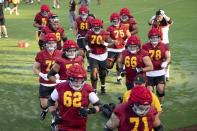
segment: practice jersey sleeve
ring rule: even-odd
[[[59,97],[58,93],[56,89],[55,88],[51,95],[51,97],[53,101],[57,101],[59,98]]]
[[[96,92],[91,92],[89,95],[89,100],[91,104],[94,104],[99,101],[99,100],[98,96],[94,93]]]

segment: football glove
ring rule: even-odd
[[[122,68],[118,68],[119,73],[120,71],[121,77],[124,77],[126,73],[126,71]]]
[[[141,68],[132,68],[132,70],[136,73],[142,73],[143,71],[143,69]]]
[[[88,108],[81,106],[79,112],[78,113],[80,116],[80,118],[84,118],[85,117],[89,114],[95,114],[96,113],[96,109],[94,108]]]
[[[78,34],[76,35],[77,39],[80,39],[82,37],[80,36],[82,35]]]
[[[162,68],[166,68],[168,64],[168,62],[166,61],[164,62],[162,62],[161,66]]]
[[[56,84],[63,83],[61,82],[66,82],[66,80],[61,80],[57,79],[56,82]]]
[[[45,74],[41,72],[39,72],[39,76],[43,78],[45,81],[49,81],[48,77],[47,79],[47,74]]]
[[[106,118],[110,118],[112,113],[115,108],[116,105],[113,103],[109,103],[111,104],[105,104],[102,109],[102,113]]]

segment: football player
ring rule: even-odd
[[[107,118],[111,118],[110,117],[114,109],[115,105],[116,104],[111,103],[109,104],[104,104],[103,109],[102,107],[102,111],[103,115]],[[161,114],[162,110],[161,105],[160,107],[160,103],[157,96],[152,92],[151,91],[152,99],[152,103],[151,105],[155,107],[157,110],[159,115]],[[146,78],[142,75],[140,74],[136,76],[134,80],[134,87],[137,86],[146,86]],[[118,100],[119,98],[121,104],[122,103],[128,102],[130,95],[130,94],[132,90],[129,90],[125,92],[123,97],[119,97]]]
[[[123,51],[120,57],[120,60],[118,64],[119,66],[119,68],[118,69],[123,77],[126,72],[126,85],[128,91],[134,87],[134,79],[138,74],[142,74],[142,75],[146,76],[145,72],[153,70],[153,65],[149,56],[148,52],[142,49],[141,48],[141,42],[140,38],[135,35],[133,35],[128,39],[127,44],[127,49]],[[125,67],[125,70],[123,70],[123,67]]]
[[[49,81],[47,77],[47,73],[49,72],[51,67],[52,67],[55,62],[55,60],[56,58],[61,56],[62,52],[56,49],[57,43],[57,39],[55,35],[53,34],[47,33],[49,34],[45,35],[44,42],[46,44],[46,48],[38,53],[37,54],[33,68],[34,73],[40,76],[39,80],[40,84],[39,91],[39,95],[41,107],[43,110],[40,116],[40,120],[44,120],[47,112],[48,111],[48,107],[47,102],[48,97],[52,92],[53,91],[56,84],[57,83]]]
[[[120,10],[121,23],[126,24],[124,25],[128,26],[129,30],[132,36],[133,35],[138,33],[138,29],[136,20],[134,18],[130,13],[130,10],[128,8],[124,8]]]
[[[155,28],[153,28],[149,31],[148,36],[148,37],[150,41],[149,43],[144,44],[142,48],[148,52],[153,64],[154,69],[153,70],[153,71],[146,72],[146,73],[148,80],[148,86],[152,92],[154,86],[156,86],[157,94],[159,98],[161,105],[163,104],[164,100],[165,90],[164,92],[165,86],[165,69],[170,61],[171,58],[169,50],[167,45],[161,42],[160,43],[161,33]]]
[[[87,79],[87,75],[86,71],[83,66],[79,65],[73,65],[67,70],[66,74],[68,77],[68,81],[58,84],[55,89],[52,93],[50,98],[48,100],[49,105],[49,109],[53,117],[52,125],[58,124],[59,131],[85,131],[86,129],[87,115],[90,114],[94,114],[100,111],[102,106],[102,105],[99,100],[99,99],[95,93],[93,87],[90,85],[85,83],[86,79]],[[59,101],[60,107],[59,114],[56,113],[55,101]],[[88,108],[89,103],[93,104],[93,108]]]
[[[101,83],[101,94],[104,95],[105,93],[105,80],[107,73],[107,47],[113,47],[114,45],[112,42],[112,40],[109,35],[110,34],[101,28],[103,28],[103,24],[101,20],[99,19],[93,19],[91,25],[91,30],[87,32],[86,36],[85,37],[84,42],[86,46],[86,50],[90,52],[89,55],[89,60],[91,71],[91,82],[93,87],[94,87],[96,93],[97,85],[97,79],[98,81],[97,75],[99,72],[99,75]]]
[[[73,31],[77,38],[77,43],[79,47],[79,56],[80,54],[83,58],[85,56],[85,52],[88,60],[88,55],[86,51],[85,45],[84,44],[84,40],[83,40],[88,30],[90,30],[91,26],[91,22],[94,18],[91,16],[89,16],[89,11],[87,7],[83,6],[79,8],[79,17],[77,17],[74,23],[74,26]],[[88,64],[88,72],[89,70],[90,69],[89,67],[89,63]]]
[[[154,129],[154,131],[163,131],[163,127],[159,118],[156,108],[151,105],[152,101],[152,96],[150,91],[144,86],[135,86],[130,94],[130,98],[129,98],[128,102],[123,103],[118,105],[114,110],[110,118],[104,127],[104,131],[112,131],[117,128],[118,128],[118,131],[128,131],[132,130],[141,131],[150,131]]]
[[[165,14],[164,10],[160,9],[157,12],[156,10],[156,15],[153,16],[149,21],[149,25],[150,25],[155,28],[156,28],[161,32],[161,36],[160,38],[162,43],[167,44],[169,47],[169,41],[168,34],[170,25],[174,24],[173,23],[172,19]],[[170,74],[169,72],[170,66],[168,65],[165,71],[166,71],[165,77],[166,75],[166,79],[168,82],[170,78]]]
[[[44,36],[48,33],[54,33],[56,35],[57,39],[57,49],[60,50],[61,50],[62,46],[61,43],[62,39],[64,43],[67,39],[67,37],[64,31],[63,27],[59,26],[59,20],[57,15],[53,14],[54,15],[51,15],[48,19],[49,26],[44,27],[42,30],[41,35],[40,33],[39,43],[40,49],[43,49],[43,42]]]
[[[117,64],[120,60],[120,56],[121,52],[125,49],[125,45],[127,40],[131,35],[129,31],[128,27],[120,22],[121,20],[120,15],[117,13],[112,13],[110,17],[110,22],[111,20],[112,25],[110,25],[107,29],[107,30],[110,34],[110,36],[116,45],[116,46],[112,48],[108,48],[108,69],[112,69],[115,62],[116,62],[117,77],[117,82],[118,84],[122,84],[122,81],[121,76],[119,70],[117,70],[120,67]]]
[[[78,47],[77,43],[75,41],[71,40],[68,40],[64,43],[62,52],[62,56],[58,58],[55,60],[55,64],[54,64],[49,72],[47,77],[48,77],[50,81],[54,82],[59,83],[68,79],[67,75],[66,74],[67,69],[72,65],[74,64],[75,65],[82,65],[83,63],[83,59],[82,57],[77,55]],[[56,79],[55,75],[57,74],[58,72],[60,76],[60,80],[58,79]]]
[[[151,91],[152,99],[152,106],[154,106],[157,110],[160,115],[162,110],[162,109],[159,101],[157,96],[152,92]],[[134,80],[134,86],[140,85],[145,86],[146,86],[146,78],[142,75],[140,74],[136,76]],[[132,90],[128,90],[128,91],[124,93],[123,100],[122,102],[125,103],[123,102],[127,102],[130,96],[130,94]]]
[[[50,7],[47,5],[42,5],[40,9],[40,12],[37,13],[34,19],[34,21],[33,26],[37,28],[38,28],[38,36],[40,36],[42,28],[45,28],[43,27],[48,26],[48,19],[52,14],[50,11]]]

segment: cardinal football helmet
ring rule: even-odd
[[[129,19],[130,14],[130,10],[128,8],[124,8],[120,10],[120,14],[121,20],[125,22],[126,21]]]
[[[88,16],[88,12],[89,14],[88,8],[84,6],[83,6],[79,8],[79,14],[82,19],[86,19]]]
[[[85,82],[87,78],[87,73],[83,66],[79,65],[73,65],[67,70],[66,74],[68,78],[70,86],[70,87],[76,91],[80,91],[82,89]]]
[[[50,7],[47,5],[42,5],[40,9],[41,14],[45,17],[47,17],[50,11]]]
[[[110,17],[110,20],[113,26],[119,26],[120,24],[120,19],[121,19],[119,14],[117,13],[112,13]]]
[[[148,37],[152,45],[155,46],[160,42],[161,34],[161,33],[157,28],[153,28],[149,31],[148,36]]]
[[[133,111],[139,116],[143,116],[147,114],[151,106],[152,100],[152,95],[148,88],[147,88],[144,86],[135,86],[132,90],[128,102],[130,105]]]
[[[132,35],[132,36],[128,38],[127,45],[126,45],[128,49],[129,52],[133,54],[137,53],[140,49],[141,47],[141,41],[139,37],[135,35]]]
[[[44,40],[43,40],[46,45],[46,48],[51,51],[56,49],[57,47],[57,40],[56,36],[52,33],[49,33],[45,35]]]
[[[66,57],[70,59],[74,59],[77,55],[78,48],[79,48],[76,42],[72,40],[68,40],[64,43],[63,48],[63,57]]]
[[[103,28],[103,24],[102,20],[101,20],[97,18],[95,19],[93,19],[91,24],[91,28],[92,30],[95,34],[99,34],[102,28]]]

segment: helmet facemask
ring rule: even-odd
[[[41,12],[41,13],[43,17],[47,17],[49,13],[50,12],[43,11],[45,12]]]
[[[57,47],[57,41],[48,41],[46,44],[46,46],[47,50],[52,51],[54,51]]]
[[[139,50],[139,46],[135,44],[131,45],[129,45],[127,46],[128,50],[131,54],[136,54]]]
[[[77,53],[78,53],[76,48],[70,48],[72,49],[68,49],[64,51],[66,57],[70,59],[74,59],[77,55]]]
[[[129,19],[128,15],[120,15],[122,21],[125,22]]]
[[[120,24],[120,19],[113,19],[115,20],[111,20],[113,21],[111,22],[113,26],[118,27]]]
[[[86,19],[88,16],[88,12],[82,12],[81,14],[80,12],[80,16],[83,20],[87,20]]]
[[[138,103],[134,103],[133,105],[132,103],[132,110],[139,116],[145,116],[148,112],[151,106],[150,104],[148,105],[143,105]]]
[[[72,77],[68,79],[70,80],[69,83],[70,87],[76,91],[80,91],[83,87],[85,83],[86,79],[87,78],[76,78]]]
[[[101,31],[101,27],[99,26],[95,27],[92,27],[92,31],[96,34],[99,34]]]
[[[159,43],[160,39],[160,36],[150,36],[149,39],[152,45],[155,46]]]

